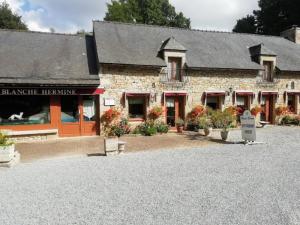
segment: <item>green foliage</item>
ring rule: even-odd
[[[5,147],[13,145],[14,143],[10,141],[8,136],[1,132],[0,133],[0,147]]]
[[[146,136],[152,136],[157,134],[158,133],[168,133],[169,129],[169,126],[166,124],[162,122],[157,122],[153,120],[147,120],[147,121],[143,123],[134,129],[133,134],[140,134]]]
[[[238,20],[236,25],[235,26],[233,30],[233,32],[246,33],[256,33],[257,30],[255,17],[252,15],[247,15],[247,16],[243,18]]]
[[[300,116],[294,115],[285,115],[287,116],[283,116],[281,120],[281,125],[295,125],[299,126],[300,124]]]
[[[152,136],[156,134],[157,134],[157,129],[153,120],[148,120],[150,121],[147,121],[140,125],[139,128],[140,133],[145,136]]]
[[[184,126],[185,123],[183,119],[179,118],[178,119],[177,118],[175,122],[176,126]]]
[[[176,13],[175,8],[170,4],[168,0],[113,0],[107,4],[107,10],[106,15],[104,19],[106,21],[114,21],[132,23],[136,23],[154,25],[168,26],[184,28],[191,28],[191,22],[189,18],[184,17],[183,13]]]
[[[285,30],[292,25],[296,25],[300,26],[300,12],[299,14],[300,6],[300,0],[259,0],[258,4],[259,4],[260,9],[253,12],[253,15],[244,18],[238,21],[236,27],[234,28],[234,32],[239,32],[248,31],[251,33],[255,33],[271,35],[280,35],[280,31],[281,32]],[[253,17],[255,22],[255,28],[254,30],[253,23]]]
[[[168,133],[169,129],[169,126],[167,124],[161,123],[160,123],[156,124],[156,126],[157,132],[163,134],[164,133]]]
[[[212,127],[212,123],[210,117],[206,116],[203,116],[199,118],[198,121],[198,125],[199,129],[204,129]]]
[[[110,131],[110,136],[115,136],[120,137],[126,134],[129,134],[130,132],[130,128],[128,122],[128,120],[124,118],[122,118],[120,122],[115,124],[111,126]]]
[[[227,111],[223,111],[217,110],[218,111],[214,111],[211,116],[211,121],[214,127],[215,128],[222,129],[226,130],[231,127],[234,127],[234,123],[236,123],[236,116],[234,115],[230,112],[226,110]]]
[[[28,30],[28,29],[25,23],[23,23],[20,16],[12,12],[12,11],[8,4],[4,1],[3,3],[0,3],[0,28],[3,29],[9,29],[24,30]]]

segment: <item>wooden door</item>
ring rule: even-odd
[[[100,125],[99,116],[99,97],[97,96],[82,96],[81,99],[80,109],[82,117],[81,118],[81,135],[84,136],[89,136],[98,135],[100,130],[99,123]]]
[[[182,118],[180,119],[184,119],[184,104],[183,97],[179,96],[175,96],[173,97],[167,97],[166,100],[166,123],[172,127],[175,127],[176,125],[175,123],[177,119]]]
[[[268,96],[264,96],[265,100],[265,104],[263,109],[264,113],[264,118],[265,116],[264,120],[271,123],[272,123],[276,122],[274,121],[275,117],[275,111],[274,96],[272,95],[266,95]]]
[[[80,96],[61,96],[60,101],[60,119],[59,134],[61,137],[65,137],[80,136],[81,134],[81,126],[80,122],[82,120],[80,119],[81,115],[82,115],[80,106],[81,100]]]

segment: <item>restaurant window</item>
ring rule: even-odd
[[[219,100],[219,96],[209,96],[207,97],[207,101],[206,103],[207,107],[212,108],[210,109],[216,110],[220,109]]]
[[[273,62],[269,61],[263,61],[264,70],[264,74],[263,77],[264,81],[272,82],[273,80]]]
[[[0,96],[0,125],[27,125],[42,124],[46,124],[50,123],[50,100],[49,96]]]
[[[62,123],[78,122],[79,120],[79,109],[78,102],[79,104],[78,97],[79,96],[61,96],[61,119]]]
[[[83,115],[84,121],[96,121],[96,114],[95,97],[93,96],[83,96]]]
[[[129,118],[134,119],[145,119],[145,98],[143,97],[130,97],[128,98],[129,114]]]
[[[168,80],[172,81],[181,81],[181,58],[169,57],[168,60]]]

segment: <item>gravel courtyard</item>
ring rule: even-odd
[[[296,225],[300,225],[300,128],[272,127],[258,130],[258,139],[267,143],[262,145],[246,146],[239,144],[215,144],[196,149],[176,150],[171,150],[131,153],[113,157],[76,157],[41,161],[20,165],[11,169],[0,169],[0,225],[23,225],[100,224],[125,225],[123,224],[184,225],[192,224],[215,225],[219,224]],[[230,141],[238,141],[240,134],[239,130],[230,133]]]

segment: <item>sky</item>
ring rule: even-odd
[[[12,10],[22,16],[23,21],[27,24],[30,30],[48,32],[52,27],[56,32],[67,33],[74,33],[80,30],[91,31],[92,29],[92,20],[103,20],[106,10],[106,3],[111,1],[109,0],[6,0],[7,3],[11,6]],[[227,31],[231,31],[236,23],[237,19],[241,18],[258,8],[258,0],[169,0],[172,5],[175,6],[177,12],[182,11],[186,17],[191,18],[193,29]],[[2,3],[4,0],[0,0]]]

